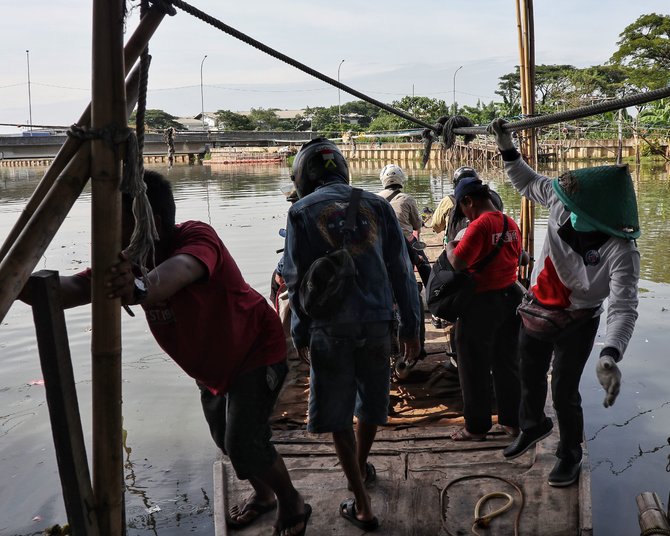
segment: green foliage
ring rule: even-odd
[[[476,125],[487,125],[494,119],[502,116],[500,103],[490,102],[489,104],[485,104],[478,100],[476,106],[463,106],[458,112],[458,113],[467,117]]]
[[[631,82],[640,88],[656,89],[667,85],[670,81],[670,16],[653,13],[647,15],[643,15],[624,29],[617,44],[619,48],[612,56],[610,60],[612,63],[630,68],[629,73]]]
[[[145,129],[163,130],[172,127],[178,130],[185,130],[185,127],[180,123],[176,121],[176,117],[162,110],[156,109],[149,109],[145,111]],[[133,111],[129,120],[129,124],[134,126],[136,123],[136,111]]]
[[[251,108],[248,118],[254,130],[282,130],[282,123],[276,113],[276,109]]]
[[[249,118],[241,114],[236,113],[229,110],[218,110],[216,113],[216,124],[217,128],[230,131],[245,130],[253,130],[252,124]]]

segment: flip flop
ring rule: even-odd
[[[464,428],[462,428],[452,433],[450,437],[454,441],[466,441],[481,442],[486,440],[486,434],[473,434],[469,432]]]
[[[262,504],[253,501],[244,504],[244,505],[241,509],[235,504],[229,511],[226,517],[226,521],[228,526],[233,529],[240,529],[245,527],[256,521],[260,516],[277,508],[277,501],[273,501],[272,503]],[[252,512],[254,515],[241,522],[236,521],[231,517],[230,512],[233,508],[237,508],[239,511],[239,517],[240,517],[247,513]]]
[[[302,530],[293,536],[304,536],[306,532],[307,524],[312,512],[312,506],[305,502],[303,513],[294,516],[285,521],[278,521],[274,527],[275,531],[273,536],[280,536],[282,532],[287,530],[300,523],[304,524]]]
[[[370,462],[366,462],[365,466],[366,470],[364,482],[366,488],[371,487],[376,480],[376,469],[374,465]],[[353,491],[351,487],[348,484],[348,490]]]
[[[370,520],[365,521],[359,520],[356,516],[355,498],[349,498],[341,502],[340,507],[340,515],[345,519],[357,527],[366,532],[375,531],[379,526],[379,522],[375,516]]]

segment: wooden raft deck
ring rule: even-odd
[[[514,521],[521,507],[519,494],[507,480],[522,489],[524,503],[520,513],[519,534],[545,536],[592,535],[589,464],[586,451],[579,484],[566,488],[551,488],[546,481],[555,460],[554,453],[558,440],[557,426],[551,436],[516,460],[506,461],[501,451],[512,440],[494,426],[484,442],[453,442],[449,434],[464,423],[457,374],[447,366],[448,335],[430,323],[430,314],[426,313],[426,348],[429,356],[417,365],[407,379],[392,384],[389,424],[380,429],[370,457],[377,470],[377,480],[369,490],[374,510],[381,524],[376,534],[393,536],[472,535],[475,504],[485,494],[496,491],[508,493],[514,500],[513,508],[493,519],[488,528],[476,528],[481,535],[509,536],[514,534]],[[295,486],[314,509],[307,530],[308,535],[359,535],[364,533],[339,516],[339,503],[352,495],[336,456],[330,435],[310,434],[305,430],[309,371],[306,365],[292,357],[289,374],[273,417],[274,442],[285,461]],[[231,534],[258,536],[272,534],[273,512],[241,531],[225,528],[225,513],[230,505],[243,501],[250,492],[249,483],[238,481],[227,459],[221,459],[214,465],[216,536]],[[502,506],[507,500],[494,497],[481,508],[484,515]],[[429,244],[439,241],[431,232],[422,238]],[[439,248],[428,248],[428,256],[433,259],[439,252]],[[547,404],[547,414],[553,416],[550,399]],[[468,478],[449,485],[461,476]]]

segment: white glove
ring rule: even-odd
[[[620,391],[621,377],[621,373],[616,363],[612,357],[608,355],[600,357],[596,367],[596,374],[601,385],[605,390],[607,394],[606,395],[603,404],[606,408],[613,405]]]
[[[499,118],[492,121],[487,128],[487,132],[495,136],[495,140],[498,147],[501,151],[515,148],[512,139],[511,133],[507,131],[503,130],[503,126],[508,122],[503,119]]]

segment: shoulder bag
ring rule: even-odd
[[[353,188],[346,214],[343,230],[343,238],[342,247],[315,260],[304,275],[299,290],[300,305],[304,313],[315,319],[324,319],[333,316],[340,308],[348,289],[355,279],[356,267],[353,259],[348,249],[349,240],[355,228],[357,215],[362,193],[361,188]]]
[[[503,231],[491,252],[479,262],[475,263],[476,269],[471,273],[454,270],[448,259],[444,250],[433,265],[426,289],[426,296],[428,309],[435,316],[453,322],[462,314],[469,304],[475,292],[475,287],[472,274],[482,271],[496,256],[502,248],[508,228],[507,216],[503,215]]]

